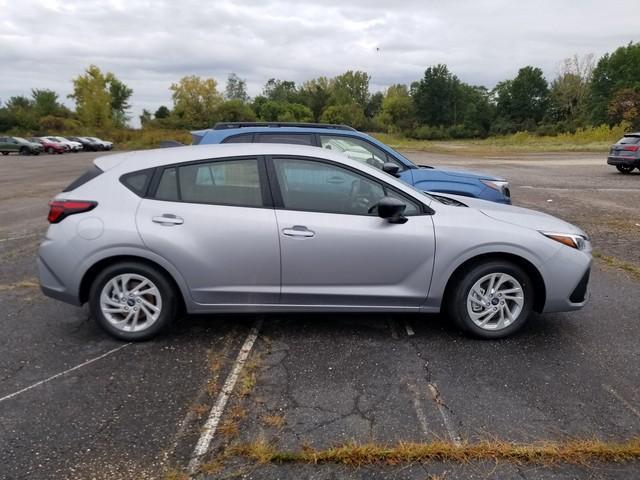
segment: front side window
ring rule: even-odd
[[[385,196],[385,191],[381,184],[349,170],[338,166],[311,160],[277,158],[273,160],[277,178],[280,188],[285,209],[356,215],[376,215],[369,211],[379,200]]]
[[[360,139],[346,136],[336,135],[320,135],[320,141],[322,148],[328,149],[345,155],[349,158],[353,160],[368,164],[380,170],[385,162],[391,162],[399,165],[402,171],[405,167],[393,159],[380,149],[369,143]]]
[[[165,169],[160,180],[155,197],[161,200],[169,200],[193,203],[218,204],[235,206],[263,207],[262,194],[257,159],[242,160],[229,160],[200,163]]]

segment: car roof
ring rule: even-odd
[[[414,196],[421,193],[404,182],[370,165],[351,159],[344,155],[331,150],[316,147],[287,144],[255,143],[239,143],[235,144],[214,144],[185,146],[128,152],[101,156],[94,160],[94,164],[103,171],[112,170],[114,174],[118,175],[161,166],[187,162],[220,158],[249,157],[268,155],[296,156],[328,160],[363,171],[388,183],[392,184],[397,188]],[[427,196],[425,201],[431,201]]]

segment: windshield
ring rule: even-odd
[[[19,142],[24,143],[28,143],[27,140],[21,137],[12,137]]]
[[[625,136],[621,139],[620,139],[618,143],[621,144],[636,144],[640,143],[640,136],[634,136],[628,135],[630,136]]]

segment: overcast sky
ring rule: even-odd
[[[363,0],[293,1],[271,0],[196,1],[90,0],[0,0],[0,100],[19,94],[29,95],[31,88],[50,88],[64,97],[71,92],[71,79],[92,63],[113,73],[135,90],[131,100],[134,119],[145,108],[154,111],[160,104],[170,105],[169,85],[183,76],[193,74],[216,78],[223,90],[228,73],[234,72],[247,81],[250,96],[260,93],[263,83],[272,77],[300,82],[320,75],[333,76],[352,68],[369,72],[372,92],[398,82],[407,83],[419,79],[428,66],[444,62],[462,81],[492,87],[500,80],[514,76],[519,68],[528,64],[541,67],[549,80],[554,77],[563,58],[591,53],[597,57],[631,41],[640,41],[640,10],[638,0],[619,1],[559,0],[538,1],[502,0],[409,0],[403,1]]]

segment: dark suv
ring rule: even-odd
[[[626,174],[631,173],[636,168],[640,169],[640,132],[636,132],[626,134],[615,144],[611,148],[607,159],[607,163],[616,167],[619,172]]]
[[[192,132],[193,144],[248,143],[273,143],[306,145],[329,149],[342,154],[354,160],[369,164],[395,176],[422,191],[454,194],[507,204],[511,204],[509,184],[505,179],[490,174],[453,170],[447,170],[415,164],[398,152],[372,137],[345,125],[271,122],[231,122],[217,124],[211,129]]]

